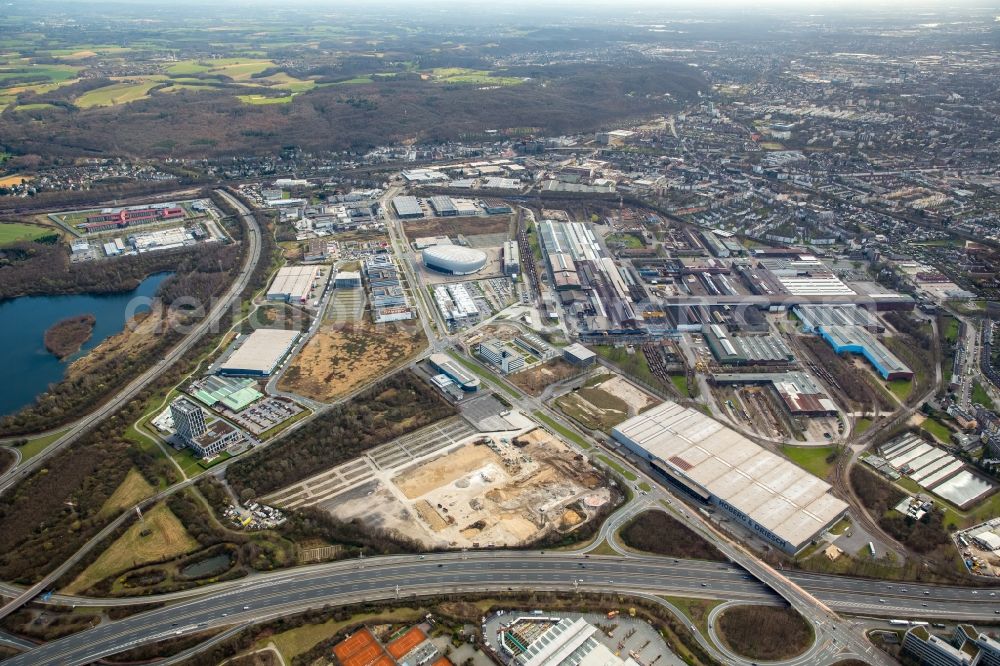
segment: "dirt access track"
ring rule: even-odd
[[[342,521],[358,518],[372,525],[395,530],[430,547],[510,547],[533,541],[552,531],[568,532],[592,518],[612,497],[600,474],[572,449],[543,429],[537,427],[511,439],[499,435],[477,437],[440,456],[408,468],[388,479],[372,484],[329,508]]]
[[[426,346],[426,339],[420,326],[410,325],[357,323],[346,325],[341,322],[324,325],[314,334],[295,358],[279,381],[279,389],[322,402],[328,402],[347,394],[370,380],[406,363]]]

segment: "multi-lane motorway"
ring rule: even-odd
[[[775,601],[779,598],[770,589],[733,565],[665,558],[590,556],[580,553],[536,553],[499,551],[376,558],[346,561],[266,575],[214,589],[212,593],[117,621],[41,646],[9,661],[15,664],[82,664],[138,645],[211,628],[266,620],[311,607],[383,599],[400,599],[420,595],[516,590],[607,591],[641,594],[682,594],[748,601]],[[992,619],[1000,604],[987,590],[898,584],[810,574],[794,574],[789,577],[836,611],[865,615],[879,613],[902,617],[925,616],[971,621]]]

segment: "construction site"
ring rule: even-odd
[[[337,500],[320,504],[341,520],[361,520],[370,525],[393,530],[423,543],[428,548],[444,547],[455,548],[509,547],[531,542],[553,532],[568,533],[589,521],[612,499],[611,490],[600,473],[564,443],[540,427],[472,437],[455,446],[439,450],[436,456],[398,467],[393,475],[382,475],[339,496]]]

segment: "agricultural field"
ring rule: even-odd
[[[330,401],[347,394],[369,381],[403,364],[425,347],[426,340],[421,328],[413,326],[391,325],[376,326],[365,322],[347,327],[338,323],[326,325],[319,329],[295,358],[279,382],[279,388],[319,401]]]
[[[498,75],[488,70],[480,70],[457,67],[435,68],[420,76],[435,82],[447,84],[466,84],[483,85],[506,86],[519,85],[525,82],[523,78]]]
[[[83,108],[88,108],[120,105],[147,98],[152,88],[162,83],[162,79],[150,79],[141,81],[129,81],[117,83],[90,91],[75,99],[76,106]]]

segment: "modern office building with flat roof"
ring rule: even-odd
[[[699,411],[668,401],[620,424],[612,430],[613,437],[631,451],[649,462],[661,481],[678,488],[700,501],[717,506],[770,543],[788,553],[797,553],[847,512],[848,505],[829,493],[830,485],[787,460],[765,449]]]

